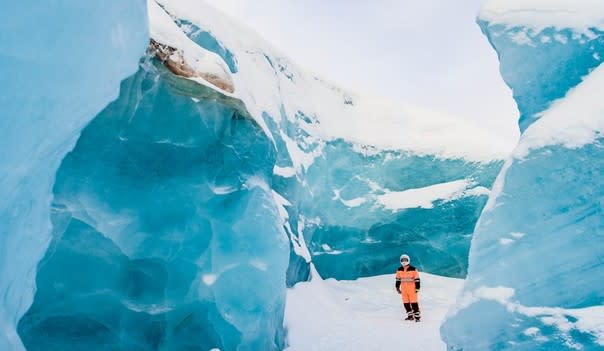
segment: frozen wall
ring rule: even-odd
[[[521,112],[520,125],[524,132],[511,158],[507,160],[494,186],[494,191],[477,225],[470,252],[469,271],[463,294],[441,329],[441,334],[451,350],[601,350],[604,346],[604,288],[604,235],[602,198],[604,194],[602,179],[604,166],[601,133],[604,129],[604,107],[601,92],[604,85],[604,68],[601,63],[604,52],[604,8],[600,2],[588,1],[579,2],[559,1],[548,2],[492,1],[486,4],[479,20],[481,27],[500,56],[502,75],[513,91]]]
[[[4,4],[0,16],[0,75],[2,79],[0,90],[0,147],[3,151],[0,161],[0,292],[2,307],[0,311],[0,350],[22,350],[22,344],[16,332],[17,322],[32,302],[37,263],[44,254],[51,237],[50,206],[54,176],[63,157],[73,146],[82,128],[108,103],[118,95],[120,81],[135,71],[137,63],[148,41],[145,1],[92,1],[84,2],[67,0],[53,2],[43,6],[31,0]]]
[[[63,161],[57,174],[52,208],[53,242],[38,268],[36,296],[32,307],[20,322],[19,331],[28,350],[47,350],[48,345],[57,345],[62,350],[208,350],[214,348],[225,350],[277,350],[283,347],[282,327],[286,269],[288,262],[288,244],[270,186],[275,154],[271,142],[234,99],[219,98],[214,90],[173,75],[155,59],[145,58],[137,74],[122,83],[120,97],[106,108],[86,127],[74,149]]]

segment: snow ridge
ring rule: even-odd
[[[525,26],[539,31],[547,27],[554,27],[559,29],[566,28],[572,28],[583,33],[591,28],[604,29],[604,2],[600,0],[491,0],[484,3],[480,13],[479,18],[493,24],[503,24],[517,26]]]
[[[243,101],[252,116],[264,130],[268,131],[265,120],[266,116],[278,123],[285,118],[293,122],[300,111],[315,121],[305,126],[305,130],[315,137],[327,141],[340,138],[351,142],[375,147],[384,150],[399,150],[421,155],[433,155],[446,159],[463,158],[472,161],[486,162],[503,159],[511,151],[509,143],[461,118],[404,103],[397,103],[355,94],[325,82],[314,75],[306,72],[247,28],[245,28],[203,1],[189,0],[157,0],[161,7],[173,17],[188,21],[219,39],[220,43],[231,51],[236,59],[237,71],[232,77],[236,91],[235,96]]]

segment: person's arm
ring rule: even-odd
[[[415,278],[414,283],[415,281],[415,287],[417,293],[420,289],[420,280],[419,271],[416,271]]]
[[[395,287],[397,292],[400,293],[401,291],[400,292],[401,279],[398,273],[398,270],[395,278]]]

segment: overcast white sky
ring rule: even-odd
[[[249,0],[208,0],[211,4],[245,23],[303,67],[341,86],[362,94],[379,95],[428,107],[463,117],[496,132],[514,144],[518,136],[517,121],[518,113],[510,91],[499,76],[497,56],[474,21],[483,0]]]

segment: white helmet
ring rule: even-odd
[[[405,254],[404,254],[400,256],[400,260],[403,265],[406,265],[403,262],[403,260],[406,260],[406,263],[407,265],[410,264],[410,259],[409,255]]]

